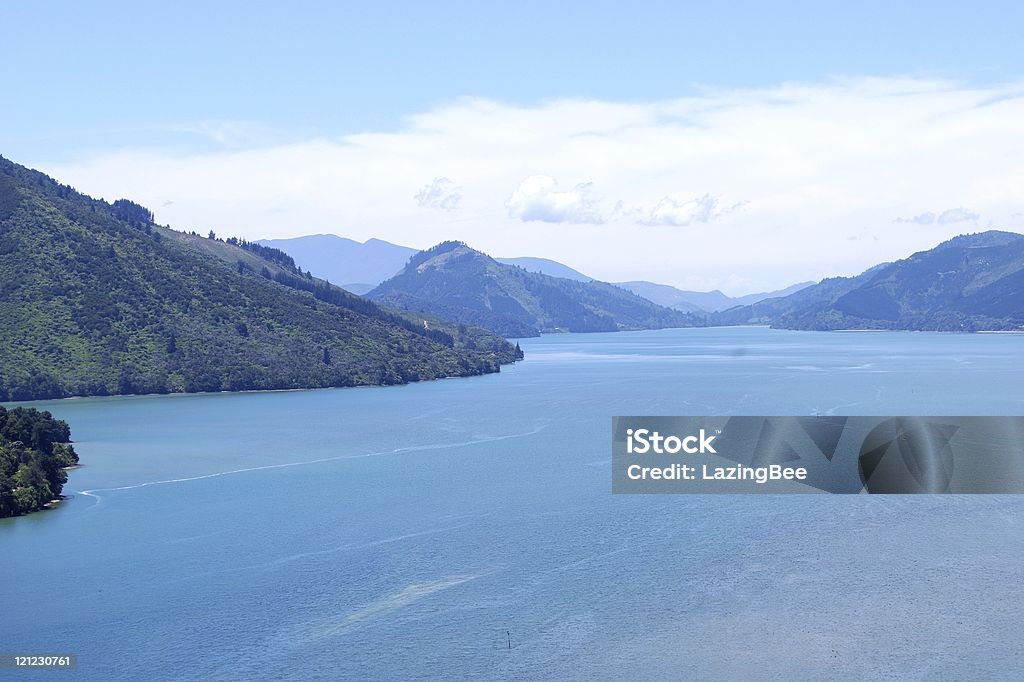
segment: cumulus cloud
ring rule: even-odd
[[[605,219],[591,195],[592,182],[579,183],[571,189],[560,189],[558,183],[554,178],[543,175],[534,175],[525,179],[506,201],[509,216],[526,222],[537,221],[552,223],[576,223],[599,224],[604,223]]]
[[[462,198],[461,189],[446,177],[438,177],[422,188],[414,198],[421,208],[431,208],[452,211],[459,207]]]
[[[974,223],[980,218],[980,214],[966,209],[962,207],[949,209],[937,214],[935,212],[929,211],[919,214],[911,218],[899,218],[894,222],[912,223],[920,225],[934,225],[932,224],[945,225],[969,221]]]
[[[663,198],[645,216],[637,221],[642,224],[651,225],[689,226],[695,223],[706,223],[735,211],[747,202],[742,202],[727,206],[722,206],[720,200],[710,194],[706,193],[699,197],[684,201],[680,201],[670,197]]]

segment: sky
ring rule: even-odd
[[[374,237],[419,248],[456,238],[495,256],[548,256],[605,281],[645,279],[692,289],[719,289],[735,295],[861,270],[932,246],[956,234],[994,228],[1024,231],[1024,50],[1020,50],[1021,3],[741,2],[292,3],[0,2],[6,56],[0,63],[0,154],[106,200],[128,197],[154,209],[158,221],[173,227],[256,239],[330,233],[361,240]]]

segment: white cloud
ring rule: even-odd
[[[600,224],[605,222],[605,218],[597,207],[597,203],[590,195],[592,183],[586,182],[567,190],[560,189],[555,178],[543,175],[535,175],[525,179],[506,201],[509,215],[525,222],[536,221],[551,223],[575,223]]]
[[[438,177],[421,189],[414,198],[421,208],[432,208],[450,211],[457,209],[462,198],[461,189],[446,177]]]
[[[604,280],[659,279],[673,285],[699,281],[717,287],[748,280],[752,289],[766,289],[829,275],[849,273],[929,247],[963,230],[973,220],[1008,226],[1024,202],[1024,90],[1021,84],[969,87],[938,79],[842,79],[757,89],[709,91],[693,97],[634,103],[565,99],[525,107],[467,98],[414,116],[396,130],[202,152],[176,149],[124,149],[92,154],[65,163],[31,163],[90,194],[113,199],[125,196],[157,209],[158,220],[183,228],[261,239],[328,231],[359,239],[374,237],[419,246],[455,238],[500,256],[532,255],[556,258]],[[458,178],[458,211],[420,209],[420,200],[443,209],[446,195],[424,187],[425,178]],[[687,229],[637,229],[637,221],[691,226]],[[749,201],[742,210],[728,211],[736,197]],[[879,235],[879,239],[846,240],[850,234]],[[915,216],[894,227],[893,216]]]
[[[644,216],[638,222],[642,224],[653,225],[689,226],[695,223],[707,223],[720,217],[727,215],[741,207],[747,202],[736,203],[729,206],[722,206],[719,199],[707,193],[699,197],[690,200],[680,201],[670,197],[665,197]]]
[[[929,211],[917,215],[908,219],[899,218],[894,222],[902,222],[915,223],[921,225],[930,225],[936,222],[937,217],[934,212]]]
[[[978,220],[980,216],[978,213],[972,212],[961,207],[947,210],[938,216],[937,222],[941,225],[969,221],[974,222]]]
[[[928,211],[917,215],[911,218],[898,218],[893,222],[908,223],[912,223],[920,225],[934,225],[932,224],[945,225],[969,221],[975,223],[980,219],[980,214],[975,212],[970,211],[962,207],[945,210],[938,214],[932,211]]]

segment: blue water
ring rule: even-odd
[[[388,388],[71,400],[36,404],[69,421],[84,466],[70,473],[69,500],[52,511],[0,522],[0,651],[76,652],[80,679],[377,679],[810,678],[1021,679],[1024,674],[1024,498],[1013,496],[936,497],[794,496],[613,496],[610,492],[610,416],[621,414],[1020,414],[1024,395],[1024,336],[908,333],[805,333],[746,328],[550,336],[522,341],[527,360],[491,376]]]

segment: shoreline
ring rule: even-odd
[[[461,375],[456,374],[390,384],[362,384],[350,386],[301,387],[207,391],[192,392],[182,391],[172,391],[164,393],[142,393],[91,395],[74,395],[63,397],[45,398],[17,401],[0,401],[0,406],[23,406],[35,403],[96,399],[110,399],[183,396],[207,396],[318,391],[385,388],[397,388],[450,379],[470,379],[496,375],[501,373],[501,367],[511,366],[526,359],[522,358],[516,360],[499,364],[499,369],[492,372]]]
[[[2,401],[0,407],[30,405],[35,403],[82,400],[188,396],[207,396],[317,391],[405,387],[448,379],[469,379],[501,374],[501,367],[512,366],[526,358],[505,363],[500,363],[497,371],[478,374],[442,376],[394,384],[363,384],[351,386],[301,387],[208,391],[196,392],[177,391],[162,393],[90,395],[75,395],[58,398],[44,398],[20,401]],[[654,329],[622,330],[615,332],[562,332],[550,334],[543,333],[537,337],[520,337],[518,341],[549,336],[559,337],[614,333],[621,334],[686,330],[766,329],[779,332],[838,333],[916,333],[953,334],[1024,335],[1024,330],[944,330],[856,328],[846,329],[797,329],[773,327],[765,324],[738,324],[734,325],[711,325],[700,327],[670,327]]]
[[[66,495],[62,494],[43,504],[40,508],[15,516],[4,517],[0,520],[7,519],[12,519],[24,517],[34,514],[51,510],[58,508],[60,504],[73,497],[72,495]],[[61,470],[68,471],[81,468],[83,465],[79,463],[66,467],[62,467]]]

